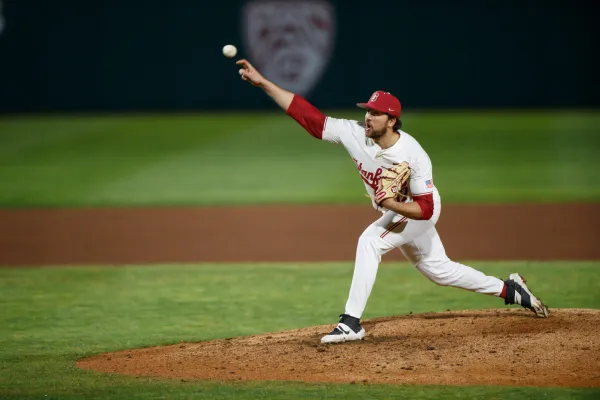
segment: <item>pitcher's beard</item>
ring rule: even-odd
[[[370,128],[370,129],[366,131],[366,136],[372,139],[376,139],[379,138],[384,135],[387,131],[387,129],[375,130],[372,128]]]

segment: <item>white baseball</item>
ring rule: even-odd
[[[237,48],[233,45],[225,45],[222,51],[224,56],[230,58],[234,57],[237,53]]]

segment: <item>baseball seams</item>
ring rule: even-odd
[[[400,219],[400,220],[393,224],[384,232],[380,235],[380,238],[383,238],[389,233],[399,226],[399,225],[407,220],[407,217],[404,217]]]

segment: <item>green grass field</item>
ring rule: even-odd
[[[268,203],[363,203],[364,188],[353,163],[341,146],[323,143],[308,136],[297,123],[282,112],[249,114],[143,115],[95,116],[0,117],[0,207],[42,206],[151,205],[261,204]],[[404,129],[419,140],[432,158],[436,183],[446,203],[475,202],[563,202],[600,200],[600,158],[596,155],[600,147],[600,111],[580,111],[415,112],[405,111]],[[363,113],[353,110],[327,112],[331,116],[363,119]]]
[[[591,399],[600,397],[599,389],[417,386],[399,385],[337,385],[265,382],[228,383],[166,380],[125,377],[81,371],[74,366],[74,361],[83,356],[114,350],[278,331],[334,322],[345,302],[352,272],[352,263],[329,263],[325,264],[161,265],[154,266],[8,269],[0,269],[0,398],[41,399],[110,398],[169,399],[198,398],[225,399],[248,398],[288,399],[295,398],[371,398],[454,399],[458,398],[513,399]],[[407,264],[383,263],[364,318],[453,309],[472,309],[506,307],[499,299],[456,289],[436,286]],[[470,265],[501,278],[516,269],[526,275],[538,294],[552,307],[567,307],[600,308],[600,262],[498,263],[475,262]]]

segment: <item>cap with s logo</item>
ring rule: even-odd
[[[361,108],[374,110],[379,111],[397,118],[400,118],[401,112],[401,104],[399,100],[389,92],[381,91],[375,91],[372,95],[367,103],[357,103],[357,106]]]

